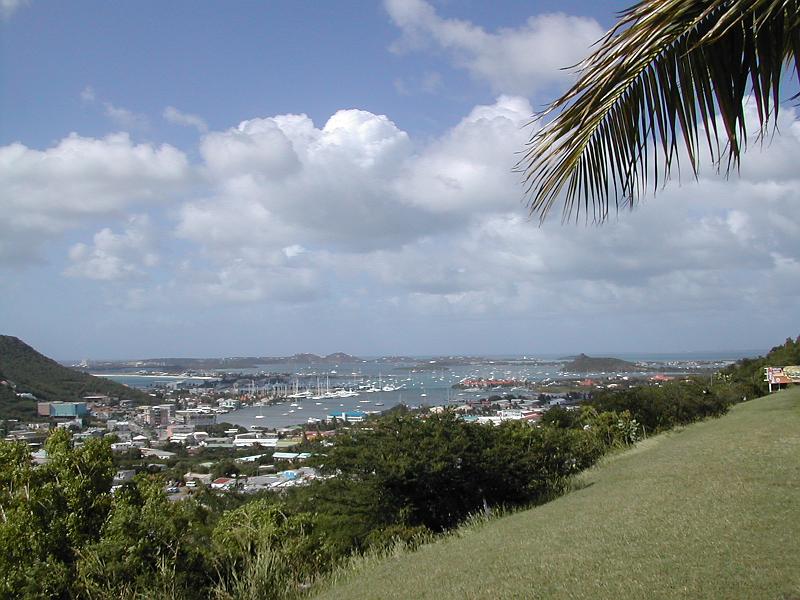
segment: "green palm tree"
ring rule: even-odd
[[[744,102],[752,94],[760,126],[760,139],[776,124],[782,76],[793,67],[796,78],[800,72],[800,0],[642,0],[622,13],[618,24],[598,42],[596,50],[576,67],[579,75],[573,87],[534,118],[534,122],[557,115],[533,134],[517,168],[524,173],[531,214],[544,220],[555,204],[563,202],[563,220],[583,217],[600,223],[607,218],[611,207],[632,207],[644,191],[657,188],[684,159],[696,178],[700,153],[707,149],[715,166],[728,172],[739,167],[740,156],[747,143]]]

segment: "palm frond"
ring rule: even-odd
[[[619,23],[598,42],[596,50],[579,65],[576,84],[531,121],[545,123],[532,137],[516,168],[523,173],[530,211],[543,221],[559,199],[563,198],[562,220],[584,217],[602,223],[608,216],[612,203],[616,209],[633,206],[641,194],[651,188],[655,191],[685,159],[696,178],[700,155],[705,147],[717,168],[736,169],[748,140],[743,106],[748,93],[754,98],[762,135],[775,122],[780,103],[780,85],[785,70],[792,67],[800,75],[800,0],[643,0],[622,13]]]

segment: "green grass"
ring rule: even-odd
[[[398,552],[382,559],[365,558],[339,573],[317,596],[325,599],[390,598],[511,598],[704,599],[708,598],[800,600],[800,387],[735,406],[727,416],[693,425],[645,441],[629,451],[609,457],[577,479],[576,490],[548,504],[478,525],[466,526],[456,534],[410,552]]]

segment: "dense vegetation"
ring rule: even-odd
[[[711,419],[644,440],[632,451],[611,455],[577,477],[571,492],[541,506],[488,521],[479,520],[412,552],[398,547],[383,557],[368,555],[339,570],[315,597],[321,600],[362,600],[371,599],[460,600],[467,598],[550,600],[596,599],[601,600],[787,600],[800,598],[800,462],[800,386],[738,405],[721,419]]]
[[[612,449],[624,447],[649,434],[725,413],[729,406],[745,397],[748,363],[741,363],[718,376],[599,394],[577,410],[550,409],[538,427],[511,421],[496,427],[465,422],[451,413],[421,417],[401,412],[368,421],[337,437],[334,444],[314,446],[316,465],[325,477],[310,485],[251,497],[202,491],[189,500],[169,501],[163,491],[163,475],[143,473],[112,495],[111,480],[115,466],[108,440],[91,440],[73,450],[67,431],[54,432],[46,444],[51,462],[35,467],[24,444],[0,442],[0,597],[33,597],[148,598],[152,597],[279,598],[298,596],[320,577],[360,553],[388,548],[399,541],[414,545],[457,527],[472,515],[542,503],[561,493],[570,479]],[[790,340],[764,360],[793,359],[799,343]]]
[[[582,353],[563,366],[563,370],[567,372],[574,373],[607,372],[622,371],[634,371],[640,369],[636,364],[631,362],[620,359],[608,357],[591,357]]]
[[[14,336],[0,335],[0,371],[5,379],[14,383],[17,393],[31,393],[39,399],[46,401],[78,401],[85,395],[98,394],[147,402],[153,400],[147,394],[103,378],[96,377],[63,366],[51,359],[44,356]],[[7,403],[7,398],[0,396],[0,418],[24,418],[32,409],[35,413],[35,400],[25,400],[25,405],[11,411]]]
[[[540,428],[513,421],[497,427],[463,422],[451,413],[421,419],[404,413],[369,422],[338,438],[332,447],[316,447],[318,467],[329,477],[285,493],[249,497],[202,493],[191,499],[172,502],[164,495],[162,476],[143,473],[112,495],[110,487],[114,466],[108,440],[92,440],[75,450],[70,447],[69,434],[60,430],[49,437],[46,447],[51,459],[45,466],[33,466],[26,446],[0,442],[0,550],[1,596],[118,598],[155,597],[281,598],[298,594],[320,576],[356,553],[388,547],[400,540],[413,544],[459,525],[472,514],[546,501],[561,492],[569,478],[594,463],[609,448],[624,446],[638,439],[640,427],[633,402],[620,403],[621,413],[586,406],[578,411],[554,411]],[[683,421],[705,417],[717,410],[717,396],[705,395],[680,409]],[[692,386],[682,386],[686,393],[696,393]]]
[[[23,419],[27,421],[37,419],[36,403],[29,398],[18,397],[14,389],[7,381],[5,376],[0,371],[0,382],[6,381],[6,384],[0,383],[0,421],[8,419]]]
[[[800,335],[795,339],[787,338],[784,344],[773,347],[766,356],[755,358],[745,358],[723,370],[720,375],[726,381],[739,386],[750,397],[760,396],[768,392],[768,386],[764,379],[764,367],[782,367],[792,365],[800,365]]]

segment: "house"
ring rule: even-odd
[[[112,452],[123,452],[129,450],[133,448],[133,442],[127,441],[125,442],[117,442],[111,444],[111,448]]]
[[[225,477],[221,477],[211,481],[211,489],[224,490],[228,490],[233,489],[236,485],[236,479]]]
[[[299,461],[308,459],[312,455],[309,453],[303,453],[281,452],[274,452],[272,456],[274,460]]]
[[[269,489],[283,481],[283,479],[276,475],[259,475],[248,477],[246,480],[243,491],[246,493],[253,493]]]
[[[237,458],[233,460],[238,463],[250,463],[258,461],[261,457],[268,456],[268,454],[258,454]]]
[[[129,481],[133,480],[136,474],[136,471],[132,469],[119,469],[115,474],[112,482],[112,486],[117,486]]]
[[[188,472],[183,475],[184,480],[188,486],[190,482],[198,482],[208,486],[211,482],[211,475],[209,474],[196,473],[192,472]]]
[[[167,459],[175,456],[175,453],[173,452],[152,448],[141,448],[140,450],[142,457],[153,457],[159,459]]]
[[[361,422],[366,418],[366,413],[359,411],[344,411],[340,413],[335,413],[327,415],[327,420],[331,421],[336,419],[345,421],[346,422]]]
[[[276,447],[278,440],[277,434],[271,434],[260,432],[253,432],[251,433],[237,434],[232,442],[235,447],[260,446],[267,447]]]

